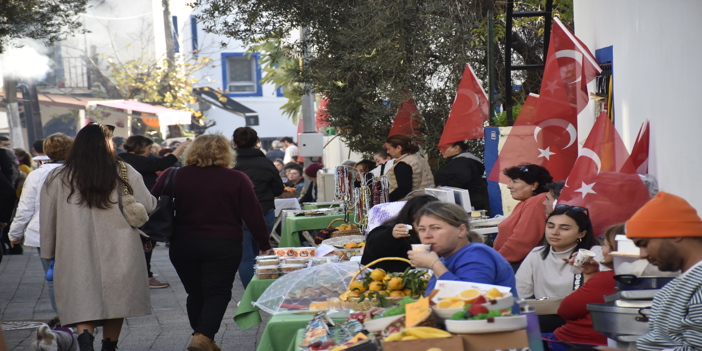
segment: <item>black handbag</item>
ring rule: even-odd
[[[175,178],[179,167],[172,167],[169,171],[160,194],[157,205],[154,211],[150,214],[148,222],[140,228],[151,240],[165,242],[169,241],[173,233],[173,224],[176,210],[174,193],[175,183]],[[169,185],[171,186],[169,191]]]

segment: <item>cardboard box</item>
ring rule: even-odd
[[[444,338],[422,339],[402,341],[382,342],[382,351],[425,351],[431,348],[438,348],[444,351],[448,351],[463,350],[464,340],[461,336],[455,335],[449,338]]]
[[[515,349],[528,348],[529,346],[526,330],[520,330],[505,332],[478,334],[462,334],[464,351],[481,351],[494,350]]]

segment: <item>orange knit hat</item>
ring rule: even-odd
[[[657,238],[680,237],[702,237],[702,221],[696,211],[687,201],[680,197],[661,191],[654,198],[649,201],[632,216],[630,220],[626,222],[626,234],[627,238]]]

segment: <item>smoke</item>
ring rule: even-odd
[[[48,50],[41,42],[30,40],[20,40],[14,45],[8,45],[5,52],[0,57],[0,67],[4,76],[16,79],[25,80],[42,80],[51,69],[52,60],[43,53]]]

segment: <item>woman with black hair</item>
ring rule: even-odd
[[[275,210],[274,199],[283,193],[284,185],[275,166],[257,146],[260,142],[256,131],[249,127],[240,127],[234,130],[232,142],[236,149],[237,162],[234,169],[245,173],[253,184],[255,193],[261,208],[269,233],[275,221]],[[253,239],[249,229],[244,223],[243,230],[243,239],[242,246],[243,250],[241,263],[238,271],[242,284],[246,289],[254,274],[253,267],[259,251],[257,243]]]
[[[397,217],[388,220],[379,226],[370,231],[366,239],[366,244],[362,258],[361,263],[365,265],[377,259],[387,257],[395,257],[408,258],[407,252],[411,249],[411,244],[421,244],[418,234],[414,229],[409,229],[406,225],[412,225],[416,219],[415,215],[422,207],[428,203],[438,201],[438,199],[430,195],[415,196],[408,200],[400,211]],[[384,261],[375,265],[374,268],[381,268],[389,272],[404,272],[410,265],[404,262],[398,261]]]
[[[161,172],[176,164],[179,158],[191,141],[186,141],[180,144],[171,154],[161,158],[151,156],[152,148],[154,143],[152,139],[142,135],[133,135],[126,139],[122,147],[127,151],[118,155],[125,162],[132,166],[135,170],[141,174],[144,183],[148,189],[152,189],[156,183],[158,176],[157,172]],[[160,281],[154,276],[151,270],[151,259],[153,252],[153,248],[156,242],[152,240],[144,239],[144,250],[149,282],[149,287],[153,289],[159,289],[169,287],[169,283]]]
[[[415,190],[434,187],[434,178],[429,165],[425,159],[416,154],[419,150],[419,147],[413,143],[410,137],[402,134],[396,134],[387,138],[384,148],[387,150],[388,154],[395,158],[393,165],[387,173],[390,187],[389,201],[398,201],[404,198],[411,192]]]
[[[80,350],[92,351],[95,328],[102,324],[103,343],[102,350],[115,350],[124,318],[151,314],[151,308],[147,272],[139,232],[128,223],[118,204],[118,199],[125,189],[150,213],[155,207],[156,200],[145,186],[141,176],[133,167],[118,161],[111,139],[111,127],[90,123],[79,131],[62,167],[57,168],[49,174],[41,192],[40,223],[41,258],[49,260],[55,259],[54,269],[55,297],[58,313],[64,326],[75,326],[80,334],[78,338]]]
[[[527,298],[532,297],[538,299],[545,297],[554,298],[563,298],[579,287],[584,283],[582,275],[572,273],[566,260],[570,258],[572,254],[580,249],[587,249],[593,251],[596,255],[593,261],[598,262],[603,261],[602,249],[592,231],[592,226],[587,208],[567,205],[557,205],[546,221],[544,245],[534,248],[526,257],[516,274],[517,286],[520,296]]]
[[[545,227],[546,213],[544,202],[548,190],[545,184],[552,183],[552,178],[548,170],[543,167],[532,164],[525,164],[505,169],[503,173],[511,179],[507,187],[510,191],[512,198],[520,202],[516,205],[511,214],[498,225],[498,233],[493,246],[507,261],[511,263],[515,272],[521,263],[533,248],[541,244]]]
[[[471,204],[474,209],[487,209],[487,183],[483,177],[485,172],[485,168],[481,160],[473,154],[468,151],[468,145],[462,141],[458,141],[441,151],[442,157],[446,159],[446,163],[435,172],[434,177],[436,186],[449,186],[468,190]]]

